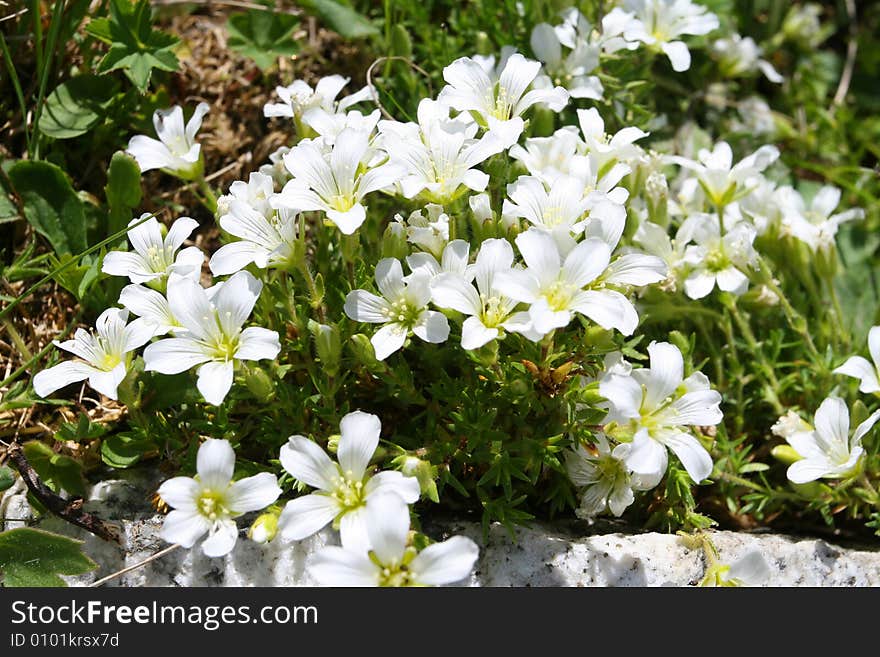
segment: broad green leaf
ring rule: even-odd
[[[15,482],[16,477],[12,469],[5,465],[0,467],[0,491],[4,491],[11,487]]]
[[[101,455],[104,462],[111,467],[122,469],[132,466],[146,456],[157,453],[157,446],[153,441],[146,438],[123,433],[110,436],[103,440],[101,446]]]
[[[1,195],[0,193],[0,224],[13,222],[21,219],[21,218],[15,205],[12,201],[6,194],[5,189]]]
[[[261,10],[251,10],[245,13],[232,14],[227,23],[227,29],[229,33],[229,44],[232,49],[252,59],[263,71],[274,65],[278,57],[292,55],[299,51],[299,44],[291,37],[299,22],[299,18],[294,15]]]
[[[98,568],[97,564],[82,552],[82,541],[40,530],[28,528],[19,528],[0,533],[0,572],[5,587],[64,587],[66,583],[59,575],[80,575]]]
[[[104,189],[110,210],[107,231],[111,235],[125,227],[132,218],[133,210],[140,204],[142,196],[141,179],[141,172],[137,162],[123,151],[117,151],[112,157],[108,171],[108,182]]]
[[[365,17],[353,9],[335,0],[301,0],[298,4],[311,13],[317,16],[330,28],[346,38],[362,38],[378,34],[378,29]]]
[[[36,231],[47,238],[58,255],[79,253],[87,249],[85,214],[82,201],[72,187],[70,181],[62,169],[48,162],[20,160],[9,169],[8,174],[15,191],[21,199],[26,218]]]
[[[82,75],[73,78],[58,86],[48,97],[41,114],[38,127],[43,134],[58,139],[65,139],[80,136],[99,123],[116,94],[119,87],[118,83],[108,76]]]
[[[62,488],[69,493],[80,496],[86,495],[86,484],[82,471],[82,464],[70,457],[56,453],[48,446],[40,441],[34,440],[26,443],[22,446],[24,454],[31,466],[37,473],[46,485],[56,491]]]

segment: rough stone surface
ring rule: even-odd
[[[473,586],[695,586],[704,575],[705,561],[701,551],[685,548],[678,536],[653,533],[598,533],[584,523],[534,526],[518,530],[516,543],[501,526],[492,526],[487,543],[483,544],[479,522],[437,519],[426,525],[426,532],[438,540],[453,534],[469,535],[481,545],[481,554],[472,576],[461,584]],[[285,586],[314,585],[305,567],[311,554],[322,546],[337,542],[333,532],[326,531],[302,542],[275,541],[264,546],[241,537],[232,553],[223,558],[206,558],[199,549],[177,549],[113,580],[107,586]],[[721,531],[711,535],[722,561],[729,564],[755,549],[766,558],[771,574],[765,586],[880,586],[880,550],[845,548],[815,539],[798,539],[775,534],[752,534]],[[53,518],[42,519],[39,526],[85,540],[84,551],[99,564],[99,569],[85,576],[68,579],[72,585],[86,585],[102,577],[139,563],[167,546],[158,536],[163,517],[150,510],[147,500],[156,483],[141,473],[95,485],[86,508],[119,525],[124,536],[121,546],[108,543]],[[22,487],[13,487],[0,500],[4,518],[28,519],[31,515]],[[22,522],[6,522],[7,530]]]

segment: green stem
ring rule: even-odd
[[[31,153],[30,139],[30,135],[27,124],[27,108],[17,72],[14,66],[12,58],[5,39],[1,31],[0,34],[0,47],[7,70],[9,76],[14,88],[22,116],[22,128],[25,137],[27,153]]]
[[[759,369],[765,380],[765,389],[767,401],[771,404],[778,415],[782,415],[785,411],[785,407],[781,403],[776,392],[781,388],[773,367],[768,360],[761,346],[756,339],[749,323],[741,314],[737,305],[735,297],[731,297],[730,303],[725,304],[754,355],[758,358]]]
[[[33,357],[33,356],[23,339],[12,323],[9,319],[4,318],[2,321],[3,325],[15,346],[21,353],[25,361],[30,361]]]
[[[37,132],[47,85],[51,69],[55,46],[62,22],[61,17],[65,4],[64,0],[56,0],[50,24],[48,39],[42,54],[42,68],[39,69],[40,77],[37,100],[34,113],[34,137],[29,144],[32,148],[31,159],[39,159],[39,140]],[[34,23],[39,24],[41,19],[37,10]],[[38,0],[33,4],[38,5]]]
[[[201,202],[211,214],[216,214],[217,210],[217,197],[213,190],[203,176],[198,182],[198,188],[201,193],[199,196]]]

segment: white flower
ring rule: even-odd
[[[580,505],[575,512],[579,518],[591,518],[609,509],[613,515],[619,517],[634,500],[634,490],[647,490],[657,486],[660,476],[644,477],[634,474],[625,462],[632,445],[627,443],[618,445],[612,450],[604,434],[596,435],[595,455],[580,445],[566,454],[565,464],[568,475],[574,485],[582,490]]]
[[[160,289],[164,289],[167,277],[173,273],[198,280],[205,256],[197,246],[188,247],[178,252],[182,244],[198,226],[198,222],[188,217],[181,217],[174,222],[163,238],[162,228],[154,216],[144,222],[128,231],[127,235],[133,247],[134,252],[111,251],[105,255],[102,265],[102,271],[109,275],[126,276],[134,283],[145,283]],[[146,213],[129,223],[136,224],[151,214]]]
[[[689,70],[691,62],[691,56],[686,44],[677,38],[683,35],[701,35],[706,34],[719,27],[718,17],[703,6],[688,0],[625,0],[624,9],[635,14],[636,19],[628,23],[623,34],[625,41],[639,41],[666,54],[674,70],[678,72]]]
[[[627,376],[613,374],[600,380],[600,394],[609,401],[609,411],[604,423],[614,422],[631,431],[634,437],[626,461],[633,472],[650,477],[664,474],[668,464],[667,448],[672,450],[695,482],[699,482],[709,476],[713,468],[711,456],[695,437],[684,431],[687,426],[716,426],[722,419],[720,393],[710,389],[708,378],[698,371],[683,380],[683,358],[678,348],[669,343],[652,342],[649,346],[650,368],[635,369]]]
[[[153,121],[158,140],[142,135],[132,137],[126,150],[137,162],[142,172],[154,169],[162,169],[184,179],[195,179],[201,174],[202,168],[200,153],[200,145],[194,141],[203,119],[210,106],[203,102],[198,104],[188,123],[184,126],[182,107],[176,106],[169,109],[154,111]]]
[[[572,162],[576,156],[578,148],[578,138],[576,129],[572,126],[566,126],[559,129],[550,137],[534,137],[525,139],[525,145],[515,144],[509,151],[510,156],[523,164],[531,175],[539,178],[543,182],[551,186],[557,178],[566,175],[570,175]]]
[[[341,420],[337,454],[338,463],[331,460],[324,450],[313,441],[303,436],[291,436],[288,443],[281,448],[280,461],[285,470],[298,480],[318,490],[288,502],[279,519],[279,529],[286,540],[300,540],[315,533],[331,522],[340,532],[343,543],[353,546],[369,546],[368,525],[365,505],[376,495],[391,494],[405,504],[414,503],[419,497],[420,489],[418,480],[396,471],[384,471],[374,474],[368,473],[368,466],[378,446],[381,424],[377,416],[359,411],[346,414]],[[408,523],[408,514],[404,508],[403,515]]]
[[[316,141],[320,142],[323,150],[327,151],[334,145],[340,134],[346,129],[352,129],[370,134],[375,130],[382,113],[377,109],[365,116],[359,110],[353,110],[343,114],[332,113],[320,108],[313,108],[306,111],[303,116],[303,123],[309,126],[317,135]]]
[[[591,199],[583,196],[584,186],[580,179],[569,176],[560,176],[553,181],[548,192],[543,182],[534,176],[521,176],[507,187],[508,198],[503,199],[502,215],[524,218],[534,226],[552,231],[559,230],[566,232],[579,232],[575,226],[582,228],[581,221],[591,204]]]
[[[445,245],[441,253],[439,263],[432,253],[420,252],[407,256],[406,261],[412,273],[403,279],[407,283],[414,275],[427,275],[430,282],[442,273],[452,273],[464,277],[468,281],[473,280],[474,275],[473,268],[468,264],[470,245],[466,240],[454,240]]]
[[[390,186],[399,178],[398,166],[388,163],[372,168],[368,166],[373,156],[369,143],[369,133],[352,129],[345,129],[338,137],[329,155],[325,156],[320,147],[312,140],[303,141],[284,156],[285,165],[294,177],[284,187],[281,192],[270,200],[271,206],[295,211],[324,211],[328,219],[345,234],[353,234],[363,223],[366,217],[366,208],[361,202],[368,193]]]
[[[145,370],[168,374],[177,374],[197,366],[197,387],[207,402],[216,405],[221,403],[232,386],[235,360],[251,360],[274,359],[280,351],[279,335],[275,332],[261,327],[248,327],[242,331],[242,326],[250,315],[262,289],[262,284],[248,272],[242,271],[232,276],[215,290],[206,290],[192,280],[181,278],[169,281],[167,297],[173,317],[186,329],[186,333],[177,337],[162,339],[148,346],[144,352]]]
[[[465,578],[470,573],[479,554],[478,546],[468,537],[454,536],[440,543],[431,544],[420,552],[407,545],[410,523],[406,505],[397,495],[385,494],[373,497],[366,506],[366,529],[369,535],[369,548],[359,542],[353,545],[343,537],[341,546],[327,546],[315,554],[308,566],[308,572],[323,586],[387,586],[391,587],[412,586],[432,586],[456,583]]]
[[[812,431],[812,427],[795,412],[790,409],[787,413],[779,417],[775,423],[771,427],[771,432],[775,435],[785,439],[797,433],[808,432]]]
[[[290,180],[291,176],[284,165],[283,158],[291,149],[287,146],[281,146],[269,155],[270,162],[260,166],[259,173],[271,177],[275,185],[280,188]],[[220,202],[218,198],[218,208]]]
[[[154,289],[135,284],[131,284],[124,287],[120,294],[119,303],[139,318],[132,322],[133,326],[147,325],[152,337],[159,337],[171,332],[185,332],[186,330],[174,317],[166,297]]]
[[[502,272],[495,278],[495,287],[502,294],[512,299],[530,304],[529,313],[534,331],[542,335],[568,324],[572,318],[572,313],[581,313],[606,329],[615,328],[625,335],[631,335],[638,323],[638,316],[630,301],[620,292],[607,288],[606,285],[643,285],[661,280],[666,276],[665,266],[658,258],[636,254],[619,259],[620,267],[610,266],[611,248],[605,240],[593,236],[573,247],[563,255],[555,239],[547,232],[533,228],[517,236],[516,243],[527,265],[527,269]]]
[[[632,240],[641,247],[649,254],[661,258],[667,266],[668,276],[665,282],[661,283],[661,288],[673,291],[677,290],[679,271],[683,267],[686,248],[685,241],[677,237],[674,239],[670,238],[665,229],[657,224],[645,220],[639,226]]]
[[[413,198],[420,194],[431,202],[448,203],[456,199],[467,189],[477,192],[484,191],[489,181],[489,176],[475,167],[507,146],[489,132],[477,141],[474,137],[478,129],[477,124],[448,119],[449,107],[431,99],[422,99],[418,109],[418,125],[383,121],[379,125],[382,136],[382,146],[389,153],[391,160],[404,172],[398,182],[405,198]]]
[[[174,509],[165,518],[160,536],[168,542],[190,549],[205,533],[210,534],[202,544],[202,551],[209,557],[226,556],[234,547],[239,533],[234,519],[242,514],[260,510],[274,503],[281,493],[275,475],[265,472],[232,482],[236,455],[227,440],[207,439],[199,448],[197,456],[197,475],[193,478],[181,476],[167,480],[156,491],[163,501]]]
[[[676,156],[668,157],[669,161],[695,172],[700,185],[711,203],[717,206],[724,206],[748,194],[751,189],[758,184],[759,174],[779,157],[779,150],[774,146],[764,146],[734,165],[732,151],[728,143],[722,141],[717,143],[712,151],[700,149],[698,153],[698,161]]]
[[[441,313],[426,309],[431,298],[430,276],[423,272],[415,272],[405,281],[400,261],[392,258],[386,258],[379,261],[375,271],[375,279],[382,298],[364,290],[354,290],[347,295],[344,307],[346,314],[355,321],[384,324],[371,338],[377,360],[383,360],[401,348],[409,335],[413,333],[428,343],[442,343],[448,338],[449,326],[446,317]]]
[[[541,63],[527,59],[517,52],[507,58],[503,68],[498,76],[490,75],[479,62],[467,57],[457,59],[443,70],[444,79],[448,84],[440,93],[438,100],[462,112],[471,112],[480,124],[499,139],[504,149],[517,142],[524,128],[524,122],[521,116],[531,106],[540,103],[545,104],[558,113],[568,103],[569,93],[561,87],[527,90],[540,72]]]
[[[290,85],[286,87],[278,86],[276,92],[280,99],[281,103],[268,103],[264,105],[264,116],[269,117],[288,117],[300,121],[307,110],[314,108],[319,108],[331,113],[343,112],[352,105],[372,98],[371,90],[368,86],[337,101],[337,96],[348,83],[350,79],[337,75],[332,75],[321,78],[313,89],[309,84],[301,80],[296,80]]]
[[[542,61],[548,78],[544,87],[556,85],[564,87],[573,98],[585,98],[597,100],[602,99],[603,87],[597,75],[588,75],[598,67],[600,47],[582,38],[563,44],[566,38],[561,39],[556,29],[546,23],[540,23],[533,28],[530,39],[531,48],[537,58]],[[563,57],[563,45],[569,49],[568,53]]]
[[[449,238],[449,217],[443,210],[442,205],[428,204],[424,208],[411,212],[406,220],[400,213],[395,215],[394,220],[404,227],[408,242],[416,245],[422,249],[429,252],[436,258],[441,258]]]
[[[836,397],[828,397],[821,404],[814,417],[815,427],[813,431],[798,432],[786,437],[787,441],[803,459],[795,462],[787,470],[787,478],[795,484],[807,483],[822,478],[840,478],[854,473],[865,453],[861,443],[864,436],[869,432],[880,417],[880,410],[875,412],[857,427],[850,437],[850,417],[845,401]]]
[[[708,295],[717,283],[718,289],[738,295],[744,294],[748,287],[748,278],[742,270],[746,270],[755,262],[756,254],[753,247],[756,231],[754,227],[744,222],[739,223],[722,236],[718,219],[715,215],[700,214],[691,216],[687,221],[695,223],[690,236],[697,244],[688,246],[685,252],[685,261],[693,267],[684,282],[685,294],[692,299],[699,299]]]
[[[729,37],[716,40],[712,45],[712,52],[720,59],[720,67],[723,74],[729,77],[737,77],[760,71],[769,81],[779,84],[785,80],[768,61],[760,58],[762,50],[751,37],[744,37],[735,33]]]
[[[880,326],[875,326],[870,329],[868,336],[868,347],[873,363],[860,356],[852,356],[842,365],[835,369],[833,373],[846,375],[860,380],[859,390],[864,393],[880,393]]]
[[[802,241],[813,251],[834,247],[836,234],[841,224],[850,221],[863,219],[865,215],[863,210],[859,208],[834,213],[841,200],[841,191],[833,186],[824,186],[816,192],[808,208],[800,193],[789,187],[781,189],[780,207],[783,213],[782,223],[783,231]]]
[[[228,243],[220,247],[211,258],[209,265],[214,275],[227,275],[236,272],[253,262],[259,269],[272,268],[288,268],[293,265],[295,244],[298,232],[296,214],[286,209],[273,210],[266,204],[267,215],[241,200],[232,200],[229,204],[229,211],[220,217],[219,222],[222,229],[241,240]]]
[[[44,397],[69,384],[87,379],[91,387],[111,399],[117,399],[117,388],[126,375],[131,352],[149,341],[153,334],[151,326],[133,323],[127,325],[128,311],[110,307],[96,319],[95,333],[90,333],[82,329],[77,329],[73,339],[54,343],[58,347],[72,353],[83,360],[66,361],[37,373],[32,380],[37,396]]]
[[[497,273],[509,271],[512,267],[514,256],[510,243],[503,239],[489,239],[482,243],[474,268],[477,290],[470,284],[470,278],[458,273],[442,273],[431,282],[432,301],[441,308],[450,308],[468,316],[462,327],[462,347],[467,350],[476,349],[501,336],[503,329],[524,333],[530,333],[530,319],[527,312],[512,313],[518,301],[502,295],[495,286]]]
[[[246,203],[259,212],[267,216],[271,216],[272,210],[268,200],[275,193],[274,178],[270,174],[252,171],[247,182],[240,180],[235,181],[230,185],[228,194],[219,197],[217,203],[217,216],[221,217],[229,212],[231,203],[235,200]]]
[[[600,179],[618,162],[625,163],[640,154],[641,149],[632,143],[649,135],[637,127],[626,127],[611,136],[605,132],[604,121],[596,108],[585,109],[577,110],[578,119],[587,152],[593,156],[597,171],[597,175]]]

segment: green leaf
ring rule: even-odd
[[[111,467],[122,469],[130,467],[149,454],[157,451],[157,445],[151,440],[141,436],[121,433],[110,436],[103,441],[101,447],[101,455],[104,462]]]
[[[14,472],[9,467],[4,465],[5,466],[0,466],[0,491],[4,491],[11,487],[15,482],[16,477]]]
[[[69,493],[79,496],[84,496],[86,492],[86,484],[82,471],[82,464],[70,457],[56,453],[48,446],[40,441],[34,440],[26,443],[22,446],[24,454],[31,466],[37,473],[46,485],[56,491],[63,489]]]
[[[227,25],[229,36],[228,44],[234,50],[252,59],[263,71],[274,65],[278,57],[293,55],[299,51],[299,44],[291,37],[299,22],[299,17],[284,13],[279,14],[262,10],[251,10],[245,13],[238,13],[230,15]]]
[[[112,45],[97,67],[97,72],[104,73],[121,69],[142,93],[146,93],[153,69],[177,71],[179,63],[173,51],[180,41],[175,37],[162,31],[152,29],[149,0],[139,0],[134,5],[128,0],[110,0],[110,17],[107,25],[93,20],[87,28],[88,33]]]
[[[47,238],[58,255],[79,253],[87,249],[85,214],[82,201],[72,187],[70,181],[62,169],[48,162],[20,160],[9,169],[8,174],[15,190],[22,202],[26,218],[36,231]]]
[[[40,530],[28,528],[19,528],[0,533],[0,571],[3,577],[3,585],[7,587],[64,587],[66,583],[59,575],[80,575],[96,569],[98,565],[82,552],[82,541]]]
[[[110,211],[107,232],[113,234],[123,229],[131,219],[134,208],[138,207],[142,199],[141,172],[136,160],[122,151],[117,151],[112,157],[108,171],[108,182],[104,188],[107,201]]]
[[[118,83],[110,77],[91,75],[82,75],[73,78],[58,86],[47,98],[40,117],[38,127],[43,134],[58,139],[65,139],[79,136],[87,132],[101,121],[119,89]]]
[[[301,0],[298,4],[311,13],[319,17],[329,27],[344,37],[354,39],[378,35],[378,29],[365,17],[351,8],[334,0]]]

